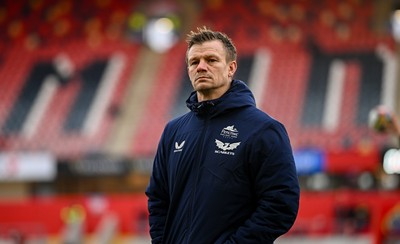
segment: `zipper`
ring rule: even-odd
[[[209,124],[210,116],[211,115],[207,114],[204,120],[204,127],[201,134],[201,139],[199,140],[200,144],[200,149],[196,155],[198,160],[197,160],[195,165],[196,169],[195,176],[195,180],[194,184],[190,203],[191,205],[189,209],[190,209],[189,216],[188,215],[189,223],[189,229],[187,238],[186,243],[188,243],[188,242],[191,237],[192,232],[193,220],[194,205],[195,199],[198,183],[200,173],[201,163],[204,157],[203,154],[205,146],[204,145],[205,141],[205,137]]]

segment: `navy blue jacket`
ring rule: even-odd
[[[252,93],[242,81],[233,80],[230,88],[221,98],[198,103],[196,93],[193,92],[186,102],[191,111],[167,124],[162,135],[155,158],[151,178],[147,189],[150,229],[153,243],[189,244],[204,243],[272,243],[275,239],[289,230],[293,224],[297,215],[299,200],[299,186],[290,142],[284,126],[257,108]]]

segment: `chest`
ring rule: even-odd
[[[183,126],[176,132],[168,146],[169,155],[168,160],[168,169],[170,177],[175,177],[181,175],[188,175],[197,174],[202,171],[207,170],[215,174],[219,174],[222,169],[227,169],[232,172],[244,165],[245,161],[245,153],[247,141],[250,135],[250,131],[239,123],[232,122],[221,120],[223,121],[205,121],[194,126],[191,125],[187,127]]]

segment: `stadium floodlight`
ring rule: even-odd
[[[385,173],[390,174],[400,174],[400,150],[392,148],[385,152],[383,160],[383,168]]]
[[[391,18],[391,29],[393,37],[397,42],[400,42],[400,9],[397,9],[393,11]]]
[[[177,42],[178,38],[174,29],[174,24],[172,20],[166,17],[160,17],[162,18],[151,19],[145,27],[143,35],[144,40],[147,45],[153,50],[157,52],[162,53],[169,49]]]

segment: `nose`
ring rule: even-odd
[[[201,59],[198,64],[197,67],[197,71],[203,71],[207,69],[207,62],[205,60]]]

